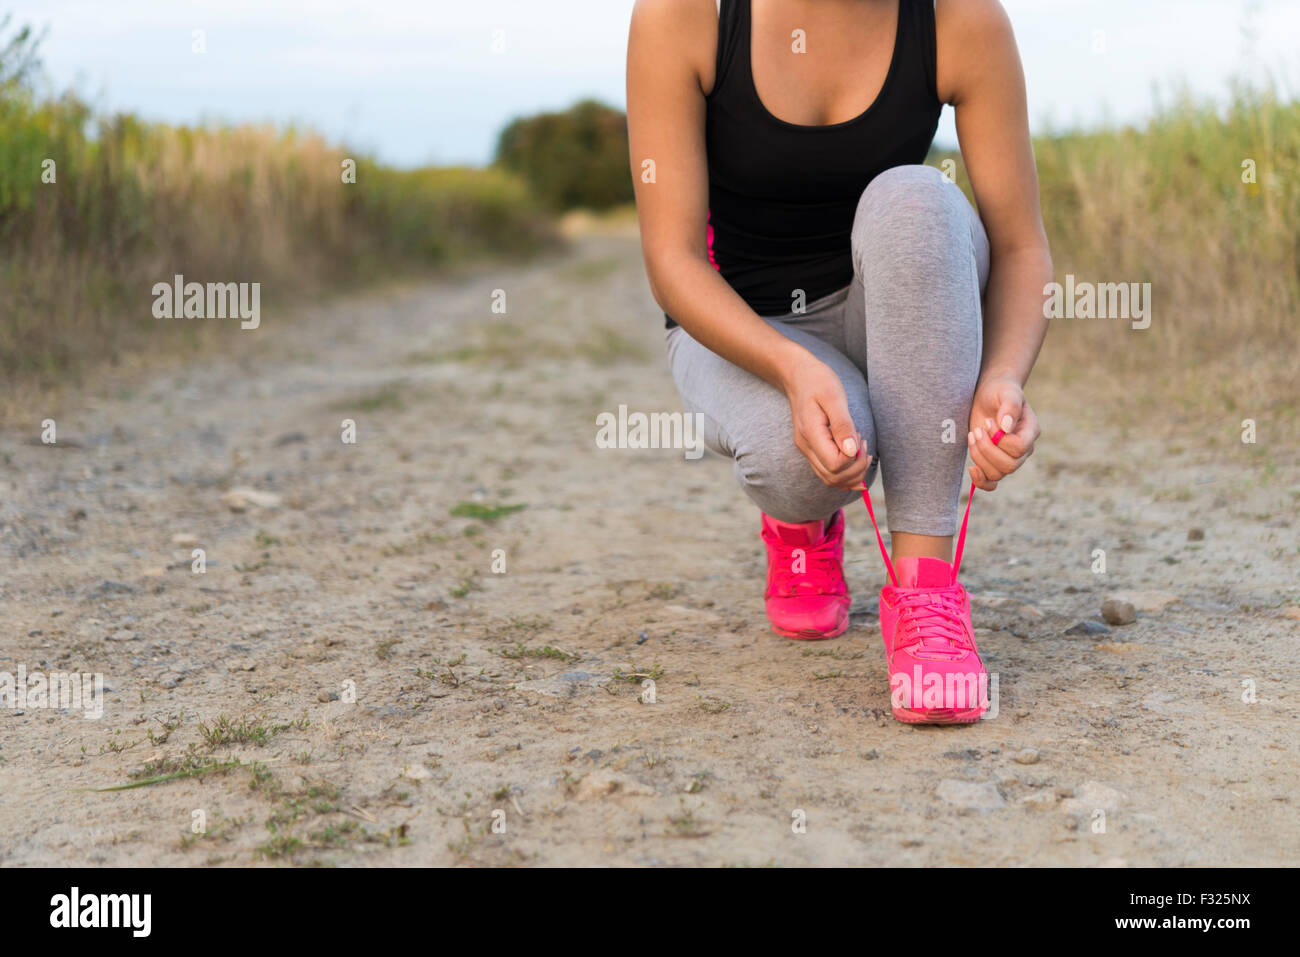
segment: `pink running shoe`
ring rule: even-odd
[[[956,545],[953,564],[931,557],[902,558],[894,568],[875,519],[869,492],[862,493],[891,582],[880,591],[879,614],[890,680],[892,713],[897,720],[908,723],[945,724],[977,722],[989,707],[989,677],[974,641],[969,595],[957,579],[976,485],[972,482]],[[1000,429],[990,437],[995,444],[1003,437]]]
[[[841,566],[845,523],[843,513],[839,511],[824,525],[819,521],[795,524],[783,523],[763,514],[761,536],[767,547],[768,575],[765,597],[766,613],[775,632],[793,639],[826,639],[840,636],[848,629],[850,599]]]
[[[879,601],[879,613],[889,672],[892,710],[896,719],[908,723],[950,724],[976,722],[988,707],[988,676],[974,641],[968,593],[956,579],[953,567],[940,558],[901,558],[896,565],[897,584],[883,587]]]

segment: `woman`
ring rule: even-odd
[[[996,0],[637,0],[628,53],[628,117],[644,254],[651,290],[667,316],[667,350],[686,410],[703,414],[706,445],[732,460],[739,484],[760,509],[768,559],[766,610],[775,632],[798,640],[837,637],[847,629],[850,600],[841,567],[845,506],[882,471],[892,554],[879,608],[897,719],[941,724],[977,720],[985,705],[966,691],[986,681],[953,551],[963,467],[969,452],[972,486],[991,491],[1030,455],[1040,427],[1022,392],[1046,331],[1041,294],[1053,271],[1041,219],[1021,66],[1009,20]],[[951,104],[979,213],[937,168],[923,166],[943,104]]]

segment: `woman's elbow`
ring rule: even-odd
[[[660,308],[667,312],[671,312],[674,292],[679,283],[684,271],[682,266],[693,258],[687,253],[673,249],[655,249],[647,248],[644,253],[646,272],[651,294]]]

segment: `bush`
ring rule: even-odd
[[[518,174],[528,182],[540,200],[558,211],[577,208],[603,209],[632,202],[633,190],[628,155],[627,119],[624,113],[588,99],[563,112],[542,114],[513,121],[500,135],[495,161],[500,167]]]

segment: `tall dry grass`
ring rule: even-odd
[[[1213,429],[1235,417],[1271,418],[1296,435],[1300,396],[1300,352],[1297,348],[1300,295],[1300,102],[1283,98],[1271,87],[1236,85],[1226,105],[1202,102],[1181,94],[1143,127],[1035,139],[1044,217],[1059,283],[1069,274],[1090,282],[1151,282],[1152,325],[1140,331],[1117,319],[1055,319],[1035,379],[1073,394],[1081,405],[1129,405],[1138,413],[1168,421],[1212,418]],[[1253,161],[1256,183],[1244,182],[1245,161]],[[959,167],[961,184],[970,192],[964,169]]]
[[[0,376],[54,384],[75,376],[92,359],[159,347],[195,334],[186,324],[153,319],[151,285],[179,273],[199,282],[261,282],[264,305],[288,306],[306,296],[384,277],[408,275],[469,256],[525,254],[548,244],[555,237],[554,224],[534,203],[522,182],[501,170],[453,169],[388,169],[309,133],[254,127],[191,128],[145,123],[130,115],[99,117],[72,96],[39,104],[22,85],[0,86]],[[356,160],[355,183],[343,182],[343,162]],[[54,160],[54,182],[43,182],[46,160]]]

